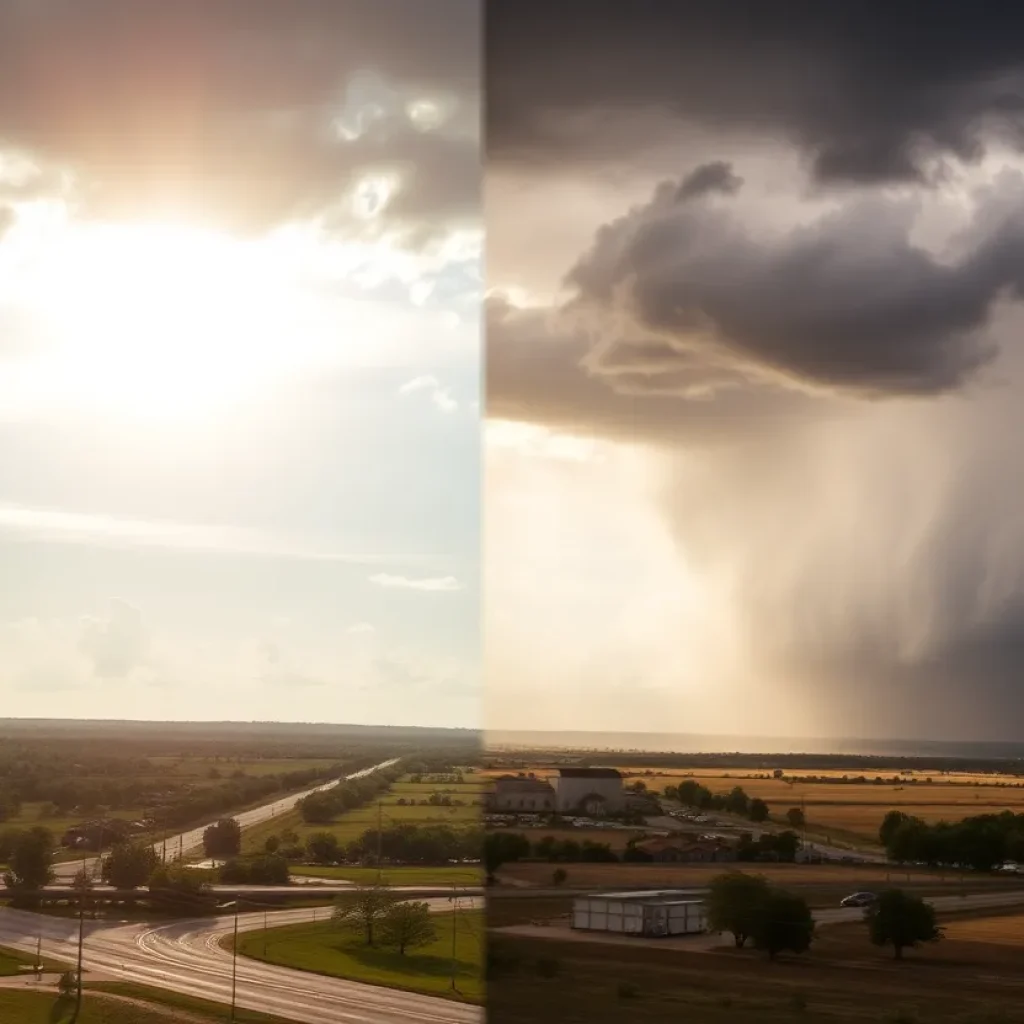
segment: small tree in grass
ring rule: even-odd
[[[385,884],[362,888],[350,894],[346,893],[336,900],[332,918],[335,923],[343,927],[358,928],[364,932],[366,945],[375,945],[376,929],[399,900],[396,894]]]
[[[879,946],[892,945],[895,959],[902,960],[904,948],[915,948],[919,943],[939,941],[943,936],[942,929],[937,925],[934,908],[915,895],[894,888],[880,894],[877,901],[869,907],[865,915],[872,943]]]
[[[712,931],[733,933],[736,948],[742,948],[753,931],[760,906],[769,893],[768,881],[762,876],[752,875],[739,871],[730,871],[712,878],[706,905],[708,924]]]
[[[779,889],[771,889],[759,905],[751,935],[755,947],[768,953],[769,959],[774,960],[780,952],[804,953],[810,947],[814,933],[814,922],[811,910],[806,900],[798,895]]]
[[[389,907],[380,920],[379,932],[382,944],[397,949],[400,955],[405,955],[408,950],[428,945],[437,939],[437,930],[431,915],[429,905],[424,902],[398,902]]]
[[[562,867],[554,869],[552,876],[552,881],[555,886],[562,886],[566,881],[568,876],[566,870]]]
[[[804,827],[806,823],[805,813],[800,807],[792,807],[786,813],[786,818],[789,825],[793,828],[799,829]]]

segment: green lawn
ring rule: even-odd
[[[245,933],[239,936],[238,950],[240,954],[291,968],[383,986],[476,1003],[483,1003],[482,957],[484,946],[484,922],[482,910],[435,915],[439,935],[432,944],[402,956],[395,952],[366,946],[359,935],[326,922],[307,923]],[[451,989],[453,923],[457,924],[456,947],[456,992]]]
[[[117,994],[140,1000],[172,1010],[183,1011],[204,1020],[208,1018],[212,1024],[223,1024],[228,1013],[225,1004],[185,995],[172,991],[152,988],[129,982],[98,982],[86,983],[87,1000],[89,992]],[[285,1018],[245,1008],[236,1008],[235,1015],[236,1024],[291,1024]],[[157,1018],[162,1022],[168,1021],[168,1016],[164,1015]],[[135,1024],[136,1018],[132,1017],[131,1024]],[[89,1024],[86,1019],[80,1024]]]
[[[0,946],[0,976],[6,977],[29,974],[32,972],[21,969],[25,967],[33,967],[37,964],[35,955]],[[67,965],[44,957],[41,962],[45,971],[53,971],[62,972],[68,969]]]
[[[333,823],[322,825],[306,825],[297,809],[246,831],[243,836],[243,853],[261,853],[267,838],[290,830],[297,834],[301,844],[310,834],[326,831],[334,834],[343,845],[353,842],[369,830],[377,829],[378,821],[385,827],[403,823],[423,825],[446,825],[456,828],[469,828],[480,824],[482,815],[481,805],[485,783],[473,776],[468,776],[463,784],[410,783],[404,780],[398,782],[381,798],[379,812],[377,803],[343,814]],[[440,792],[462,802],[462,806],[451,807],[423,805],[412,802],[428,799],[433,792]]]
[[[394,885],[459,885],[476,886],[482,884],[483,878],[482,867],[466,866],[412,867],[385,867],[381,875],[386,883]],[[359,884],[373,884],[377,879],[377,869],[373,867],[339,867],[311,865],[292,867],[291,874],[348,881]]]

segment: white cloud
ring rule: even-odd
[[[307,547],[290,539],[240,527],[219,527],[168,520],[140,520],[129,518],[0,504],[0,532],[21,533],[40,540],[102,546],[159,548],[216,554],[234,554],[314,561],[341,562],[359,565],[384,565],[399,560],[385,555],[348,553]],[[403,563],[416,560],[402,557]]]
[[[422,375],[407,382],[398,389],[398,393],[403,396],[421,392],[426,392],[437,408],[444,413],[451,413],[457,411],[459,404],[451,395],[449,389],[443,387],[434,375]]]
[[[450,592],[462,589],[462,585],[455,577],[451,576],[424,578],[410,578],[405,576],[385,574],[381,573],[369,577],[370,582],[383,587],[399,589],[406,589],[430,592]]]
[[[349,626],[346,632],[350,634],[371,634],[376,632],[375,628],[371,623],[361,622]]]

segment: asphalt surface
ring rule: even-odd
[[[83,970],[120,979],[230,1004],[232,984],[232,954],[220,947],[220,940],[234,930],[234,916],[175,921],[156,926],[139,923],[84,922]],[[482,1024],[485,1014],[481,1007],[269,965],[243,957],[237,957],[236,1005],[272,1013],[305,1024]],[[0,944],[35,954],[41,936],[43,957],[76,962],[79,921],[0,908]],[[326,908],[301,909],[238,914],[239,932],[326,918]],[[437,897],[428,901],[435,912],[451,909],[447,898]],[[474,902],[465,898],[460,905],[467,910]]]
[[[273,819],[293,809],[299,801],[312,793],[332,788],[341,782],[360,778],[394,764],[398,759],[391,759],[384,762],[336,780],[296,793],[281,797],[264,805],[230,816],[235,818],[243,830]],[[165,849],[168,857],[187,856],[203,850],[203,832],[209,826],[205,825],[152,844],[159,856]],[[83,867],[92,872],[98,870],[99,855],[86,858],[54,864],[55,881],[69,883]]]
[[[925,900],[941,913],[959,911],[994,909],[1024,905],[1024,891],[1019,890],[1003,891],[962,896],[942,896]],[[864,908],[837,908],[814,911],[815,921],[822,925],[835,924],[861,920],[865,912]]]

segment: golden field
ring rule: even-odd
[[[929,822],[960,820],[969,816],[1008,810],[1024,814],[1024,781],[1016,777],[962,773],[939,774],[913,773],[916,782],[890,783],[806,782],[761,777],[749,768],[685,769],[660,770],[648,775],[644,769],[622,768],[626,784],[641,780],[651,792],[660,792],[691,777],[715,793],[723,793],[739,785],[751,796],[766,800],[774,817],[781,820],[789,808],[803,806],[809,830],[826,836],[833,829],[838,837],[845,833],[876,842],[879,827],[887,811],[896,808]],[[859,771],[818,771],[806,773],[823,779],[858,775]],[[894,776],[896,769],[864,773],[869,778]],[[533,773],[542,779],[554,774],[554,769],[538,766]],[[500,769],[482,773],[493,777],[506,773]]]

